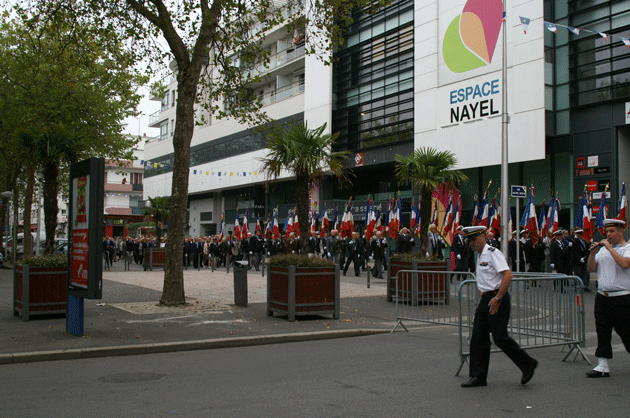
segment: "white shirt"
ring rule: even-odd
[[[626,269],[622,269],[614,260],[611,254],[606,248],[602,247],[597,253],[594,260],[597,264],[597,270],[598,290],[610,292],[615,291],[630,290],[630,268]],[[623,245],[613,245],[613,249],[623,257],[630,258],[630,242]]]
[[[502,272],[508,270],[509,268],[503,253],[495,248],[486,244],[478,258],[476,270],[476,278],[478,290],[482,293],[499,289],[500,287],[503,276]]]

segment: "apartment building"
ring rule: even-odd
[[[144,145],[141,141],[138,148],[133,153],[135,160],[107,160],[105,164],[104,187],[104,214],[105,236],[118,237],[127,236],[127,224],[142,221],[144,204],[143,199],[144,165]]]
[[[355,173],[351,186],[341,187],[331,178],[311,189],[312,207],[320,212],[325,205],[331,218],[351,196],[359,224],[368,196],[383,208],[390,196],[403,195],[403,222],[408,222],[410,197],[417,195],[410,184],[398,182],[394,174],[394,157],[426,146],[453,151],[470,180],[459,186],[464,210],[463,224],[468,222],[475,194],[481,195],[493,179],[492,196],[500,183],[503,59],[500,19],[502,1],[446,0],[398,0],[375,13],[356,9],[343,47],[335,52],[333,66],[326,66],[316,57],[305,55],[299,35],[280,27],[268,34],[264,44],[273,51],[270,67],[256,70],[269,75],[266,82],[250,86],[263,100],[265,112],[275,120],[306,120],[311,128],[326,123],[331,131],[340,133],[336,149],[352,152],[346,164]],[[586,185],[600,197],[606,184],[610,184],[609,206],[616,207],[621,184],[630,171],[630,50],[623,40],[630,38],[630,0],[546,0],[542,2],[514,1],[505,12],[507,31],[506,55],[509,168],[510,184],[536,186],[536,205],[556,194],[561,198],[560,224],[571,227],[580,194]],[[281,224],[296,200],[290,177],[284,175],[268,193],[258,159],[265,155],[265,138],[235,121],[207,118],[206,125],[197,127],[192,142],[189,195],[189,235],[217,232],[224,209],[228,226],[234,222],[236,208],[241,216],[248,210],[250,223],[260,216],[263,220],[278,206]],[[175,121],[176,82],[172,79],[164,96],[154,98],[162,103],[161,110],[152,116],[150,127],[159,128],[161,133],[146,145],[144,197],[171,194],[172,133]],[[474,14],[485,31],[465,30]]]

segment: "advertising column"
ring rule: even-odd
[[[67,332],[73,335],[83,335],[83,305],[84,299],[100,299],[102,295],[103,211],[104,181],[104,158],[92,158],[72,165],[70,168],[69,235],[70,248],[68,254],[68,312],[66,324]]]

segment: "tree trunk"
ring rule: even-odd
[[[197,78],[180,72],[178,76],[178,97],[176,111],[177,120],[173,139],[174,151],[173,172],[169,219],[169,229],[166,244],[166,258],[163,291],[159,304],[166,305],[180,305],[186,303],[183,276],[183,256],[182,247],[184,239],[184,232],[188,202],[188,194],[190,159],[190,146],[194,130],[194,107],[196,92]]]
[[[300,254],[308,254],[308,238],[309,240],[308,232],[310,228],[310,225],[308,217],[309,209],[309,185],[308,176],[303,176],[297,175],[295,180],[296,190],[296,204],[299,223],[300,239]]]
[[[33,247],[31,231],[31,211],[33,199],[33,195],[35,180],[35,171],[33,168],[29,168],[27,174],[27,187],[24,199],[23,223],[24,227],[24,238],[23,242],[24,248],[24,257],[33,253]],[[41,231],[37,231],[38,235]]]
[[[424,256],[428,251],[428,232],[431,220],[431,214],[432,196],[433,190],[422,189],[420,193],[421,202],[420,213],[421,217],[420,240],[420,253]]]
[[[43,173],[44,181],[44,211],[46,238],[46,242],[44,254],[53,254],[54,246],[55,233],[57,225],[58,205],[57,199],[58,187],[57,179],[59,174],[57,164],[53,162],[51,162],[44,165]]]

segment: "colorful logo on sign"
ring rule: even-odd
[[[443,57],[448,68],[455,73],[461,73],[490,64],[495,51],[502,24],[503,10],[502,0],[468,0],[461,14],[451,22],[446,31],[443,43]]]

